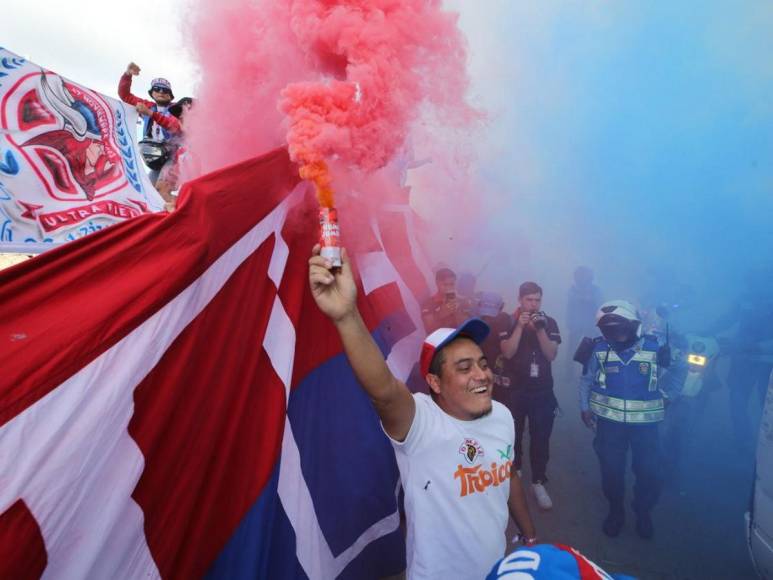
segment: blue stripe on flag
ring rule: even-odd
[[[335,557],[346,550],[373,524],[396,511],[395,489],[399,477],[393,452],[370,402],[359,386],[343,354],[329,360],[310,373],[291,394],[288,412],[301,458],[301,467],[313,501],[320,527]],[[272,578],[278,580],[307,578],[296,557],[296,534],[303,534],[305,530],[293,530],[277,495],[278,467],[259,498],[206,575],[212,579]],[[339,577],[343,579],[376,578],[396,574],[405,569],[405,548],[402,530],[398,529],[370,544],[346,568]],[[387,317],[372,335],[386,357],[396,341],[415,329],[407,314],[401,313]]]
[[[402,531],[398,530],[371,543],[342,571],[337,580],[350,580],[377,579],[396,575],[405,570],[406,566],[404,554],[404,537]],[[307,580],[308,576],[303,570],[296,556],[296,547],[295,532],[281,505],[278,504],[270,554],[270,562],[266,575],[249,577],[252,578],[265,578],[273,580]]]
[[[246,514],[236,531],[211,567],[206,576],[209,579],[242,579],[271,578],[268,571],[272,546],[274,522],[278,510],[282,510],[277,497],[277,487],[279,471],[278,463],[258,500]]]
[[[396,510],[395,490],[399,476],[392,447],[382,430],[378,417],[369,399],[357,382],[345,357],[343,353],[328,361],[309,374],[291,394],[288,413],[300,454],[302,470],[313,500],[320,525],[334,556],[349,548],[367,528]],[[397,313],[387,318],[372,334],[385,356],[396,341],[413,328],[407,315]]]

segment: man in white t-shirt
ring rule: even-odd
[[[320,256],[317,245],[310,260],[309,276],[312,293],[319,307],[334,323],[340,335],[348,359],[361,385],[369,396],[394,447],[405,495],[405,506],[408,530],[407,539],[408,578],[412,580],[437,578],[461,580],[485,578],[493,561],[503,556],[506,548],[505,534],[509,510],[527,543],[535,543],[536,537],[520,480],[512,466],[515,440],[512,416],[506,407],[492,400],[493,375],[479,346],[489,332],[488,326],[478,318],[469,320],[456,329],[438,329],[427,338],[421,353],[420,368],[430,387],[431,395],[411,394],[405,385],[391,374],[378,347],[370,335],[356,307],[356,287],[346,252],[341,269],[332,269],[330,262]]]

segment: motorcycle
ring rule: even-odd
[[[691,334],[685,335],[686,348],[673,350],[674,360],[680,360],[687,368],[686,376],[680,394],[682,396],[693,398],[699,395],[703,388],[706,375],[720,354],[720,342],[715,338]]]
[[[170,143],[156,141],[149,139],[144,139],[139,142],[139,150],[144,162],[149,169],[159,171],[173,155],[176,148]]]

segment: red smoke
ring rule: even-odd
[[[190,130],[193,151],[216,161],[204,163],[207,170],[268,150],[285,139],[293,159],[301,165],[304,177],[311,178],[323,190],[320,202],[327,206],[333,203],[327,164],[334,161],[337,171],[370,173],[386,165],[406,141],[414,122],[429,113],[442,123],[465,124],[478,115],[464,100],[467,88],[466,49],[455,14],[443,11],[440,0],[198,0],[192,27],[202,74],[199,104]]]
[[[203,172],[208,172],[264,153],[286,142],[286,129],[283,125],[284,116],[278,109],[279,94],[287,84],[314,73],[297,46],[297,41],[290,27],[290,4],[283,0],[190,0],[191,7],[186,28],[189,32],[194,62],[198,62],[200,79],[197,89],[197,103],[186,122],[186,136],[191,150],[201,163]]]

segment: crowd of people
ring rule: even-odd
[[[490,327],[490,333],[480,345],[492,373],[492,396],[509,410],[513,417],[515,426],[514,465],[519,477],[522,473],[524,433],[528,427],[531,488],[539,508],[546,510],[552,509],[552,500],[546,488],[550,441],[558,405],[554,390],[552,364],[557,356],[562,339],[556,320],[542,312],[543,289],[536,283],[528,281],[521,284],[518,290],[518,307],[513,314],[504,313],[504,301],[501,295],[493,292],[482,292],[469,296],[457,295],[456,274],[444,266],[436,271],[437,292],[422,304],[422,319],[428,333],[440,328],[456,328],[470,317],[479,317]],[[592,283],[592,273],[578,276],[579,281],[570,294],[570,301],[592,301],[600,292]],[[573,319],[572,332],[587,330],[585,315]],[[599,305],[589,302],[591,317]]]
[[[525,495],[530,492],[541,511],[554,508],[547,484],[551,437],[559,406],[554,390],[553,365],[561,348],[567,348],[582,370],[577,382],[581,422],[594,432],[593,448],[598,458],[601,488],[610,508],[600,524],[605,536],[617,537],[625,525],[625,474],[630,449],[635,482],[632,504],[637,535],[646,541],[654,536],[653,512],[666,476],[678,482],[684,445],[699,397],[685,388],[689,372],[687,336],[674,327],[669,308],[661,305],[642,312],[628,300],[605,301],[589,267],[577,267],[568,295],[566,317],[569,345],[563,347],[558,322],[542,310],[543,288],[529,280],[518,286],[516,311],[507,313],[502,295],[495,292],[474,292],[474,276],[458,277],[448,266],[435,271],[437,291],[422,304],[421,314],[427,337],[413,372],[405,384],[392,375],[356,307],[356,287],[347,258],[341,268],[334,268],[315,250],[310,261],[310,285],[319,308],[335,323],[354,373],[370,398],[394,449],[403,487],[409,578],[499,578],[527,570],[532,578],[625,578],[608,574],[570,547],[539,543],[539,535]],[[749,278],[747,296],[704,332],[712,334],[741,322],[731,352],[731,411],[736,447],[748,450],[754,434],[746,409],[752,394],[760,409],[773,364],[749,356],[761,342],[773,341],[773,303],[762,291],[770,280]],[[132,80],[141,70],[131,62],[119,81],[118,94],[143,117],[143,156],[150,170],[149,178],[172,210],[185,149],[183,125],[194,100],[187,97],[175,102],[170,82],[160,77],[152,80],[148,100],[131,94]],[[504,558],[509,516],[516,522],[522,547]],[[527,432],[530,486],[522,484]]]
[[[554,507],[547,486],[551,434],[558,409],[552,371],[562,340],[557,321],[542,310],[543,289],[532,280],[520,284],[517,294],[518,308],[511,314],[505,312],[503,296],[493,292],[460,292],[456,274],[446,266],[436,269],[437,291],[422,304],[422,317],[427,335],[417,367],[406,385],[391,374],[356,310],[356,289],[347,260],[342,269],[333,269],[316,251],[310,261],[310,286],[320,309],[332,319],[341,336],[345,351],[361,384],[370,397],[394,448],[406,498],[408,578],[483,578],[494,560],[504,555],[508,513],[516,523],[523,547],[501,562],[490,572],[528,570],[532,577],[580,578],[553,571],[541,577],[530,564],[540,534],[525,497],[529,489],[541,511]],[[628,300],[603,301],[589,268],[577,268],[568,298],[569,348],[583,372],[577,382],[581,422],[594,432],[593,448],[598,458],[601,488],[610,508],[599,524],[606,537],[618,537],[625,523],[625,473],[630,453],[635,482],[632,505],[637,536],[647,541],[656,534],[652,513],[660,495],[664,477],[673,475],[686,432],[683,426],[665,431],[669,447],[664,454],[661,442],[663,424],[671,405],[682,424],[684,408],[694,405],[695,392],[686,392],[689,349],[684,335],[669,325],[669,309],[658,307],[644,315]],[[745,396],[772,373],[771,363],[762,363],[733,376],[752,385],[739,391]],[[521,483],[527,432],[530,487]],[[733,418],[749,429],[750,419],[736,410]],[[608,579],[609,575],[595,567],[596,577]],[[773,317],[769,301],[765,313]]]

